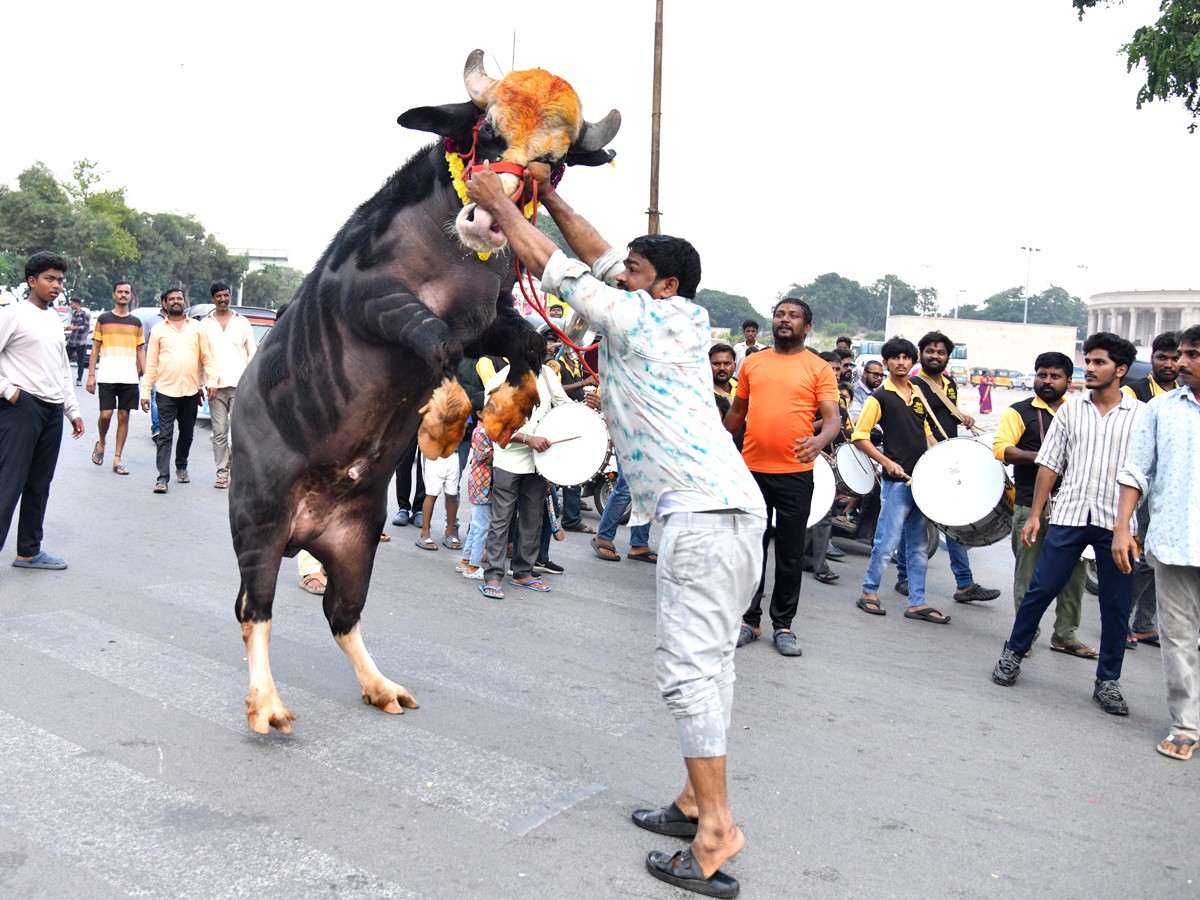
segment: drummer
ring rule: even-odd
[[[844,497],[840,498],[835,497],[834,503],[818,523],[807,529],[802,560],[802,571],[812,571],[815,579],[824,584],[833,584],[841,577],[828,566],[827,557],[838,559],[839,550],[830,557],[829,551],[833,525],[832,518],[838,499],[848,499]],[[826,449],[831,452],[847,440],[850,433],[847,399],[839,393],[838,405],[839,417],[839,430]],[[828,364],[835,379],[841,376],[842,358],[836,351],[825,351],[818,355]],[[819,434],[824,422],[819,416],[814,423],[814,434]]]
[[[995,459],[1012,466],[1016,493],[1011,540],[1015,560],[1013,590],[1015,608],[1019,610],[1041,553],[1049,518],[1048,511],[1043,511],[1041,527],[1032,546],[1027,548],[1021,541],[1021,534],[1030,515],[1037,472],[1036,457],[1046,434],[1069,389],[1074,366],[1072,359],[1061,352],[1045,352],[1035,359],[1034,397],[1014,404],[1003,413],[993,444]],[[1098,658],[1098,651],[1078,640],[1077,630],[1081,622],[1082,597],[1086,581],[1086,563],[1078,560],[1070,579],[1057,596],[1054,629],[1050,644],[1052,650],[1087,659]]]
[[[908,604],[905,617],[938,624],[948,624],[951,618],[925,603],[926,549],[926,519],[914,502],[910,479],[917,462],[930,444],[931,434],[926,408],[910,382],[909,375],[917,356],[917,349],[909,340],[894,337],[883,344],[881,352],[889,377],[866,401],[851,438],[856,447],[882,466],[881,507],[871,556],[856,607],[871,615],[886,615],[877,594],[888,560],[899,544],[902,536],[907,537],[907,562],[909,581]],[[870,441],[871,429],[881,424],[884,436],[881,452]]]
[[[928,403],[932,415],[931,426],[934,439],[939,442],[957,436],[960,423],[969,429],[974,427],[974,418],[959,412],[957,405],[957,384],[944,373],[955,345],[950,338],[939,332],[930,332],[923,336],[918,343],[921,366],[912,377]],[[961,603],[991,601],[1000,596],[1001,591],[983,587],[975,582],[969,560],[967,547],[947,537],[946,542],[950,566],[956,582],[954,601]],[[905,556],[906,543],[902,537],[897,558],[898,579],[895,590],[903,594],[908,590]]]

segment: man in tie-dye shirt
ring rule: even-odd
[[[692,302],[700,279],[700,257],[688,241],[654,234],[633,240],[626,251],[614,249],[554,191],[542,200],[580,261],[569,258],[520,214],[493,172],[474,175],[467,190],[472,199],[491,214],[525,265],[541,278],[543,289],[563,299],[605,337],[601,347],[602,392],[610,430],[633,499],[632,525],[659,519],[663,524],[657,569],[656,671],[659,689],[674,715],[689,778],[675,802],[660,810],[637,810],[632,817],[638,825],[659,834],[694,837],[689,850],[674,854],[652,852],[646,860],[651,875],[678,886],[720,896],[733,896],[738,882],[718,869],[744,846],[744,837],[734,823],[726,797],[725,757],[734,681],[733,660],[740,615],[751,595],[761,561],[766,506],[753,478],[722,425],[713,402],[708,313]]]

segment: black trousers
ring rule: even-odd
[[[82,381],[83,375],[88,370],[90,356],[87,345],[68,345],[66,349],[69,359],[74,359],[77,366],[77,382]]]
[[[17,556],[34,557],[41,549],[43,526],[50,485],[55,473],[63,431],[64,405],[46,403],[22,391],[14,404],[0,397],[0,550],[5,543],[18,502],[20,506],[17,533]]]
[[[803,550],[814,485],[812,471],[780,474],[752,472],[766,502],[768,526],[763,535],[763,561],[759,584],[743,619],[750,626],[759,627],[761,620],[761,603],[765,589],[768,546],[773,535],[775,539],[775,559],[774,582],[769,611],[774,629],[790,629],[797,610],[801,585]]]
[[[421,465],[414,465],[418,451],[417,435],[414,435],[410,444],[398,464],[395,472],[396,494],[398,510],[409,510],[414,513],[421,512],[426,494]],[[415,494],[413,493],[414,483],[414,468],[415,470]],[[410,506],[410,494],[412,498]]]
[[[170,477],[170,466],[175,425],[179,425],[179,436],[174,452],[176,470],[187,469],[200,401],[200,393],[178,398],[168,396],[161,392],[156,393],[159,413],[159,435],[157,439],[156,459],[159,482],[168,482]]]

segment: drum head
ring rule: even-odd
[[[547,451],[533,453],[534,463],[538,472],[551,483],[561,486],[574,486],[584,484],[602,469],[611,451],[606,424],[598,413],[579,403],[572,403],[550,409],[532,432],[553,442]]]
[[[973,440],[983,445],[990,451],[992,451],[996,435],[996,431],[985,431],[973,437]]]
[[[971,438],[955,438],[938,443],[923,454],[914,468],[912,490],[915,503],[928,518],[944,528],[970,525],[986,518],[999,504],[1008,484],[1004,468],[993,456],[990,450]]]
[[[876,475],[873,463],[863,451],[851,444],[844,444],[835,451],[835,462],[839,476],[849,490],[860,496],[865,496],[873,490],[876,483]]]
[[[836,497],[836,486],[833,468],[825,456],[821,455],[816,458],[813,469],[814,487],[807,527],[813,527],[828,515]]]

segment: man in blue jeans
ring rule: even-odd
[[[1113,333],[1100,332],[1084,341],[1086,395],[1080,401],[1065,404],[1056,414],[1036,459],[1039,468],[1030,515],[1022,531],[1022,543],[1032,547],[1040,529],[1040,518],[1056,479],[1062,477],[1033,579],[1023,599],[1011,633],[992,672],[992,681],[1002,686],[1012,686],[1019,675],[1024,654],[1032,644],[1042,615],[1066,584],[1085,545],[1094,547],[1098,572],[1101,637],[1093,696],[1105,713],[1128,716],[1128,707],[1119,687],[1132,595],[1133,576],[1119,569],[1111,553],[1118,514],[1120,489],[1116,479],[1144,404],[1120,391],[1120,380],[1136,357],[1135,345]]]
[[[886,615],[877,594],[888,560],[904,534],[907,538],[907,560],[909,580],[908,606],[904,617],[945,625],[951,618],[925,603],[925,580],[927,565],[925,549],[926,519],[914,502],[909,480],[916,463],[927,448],[931,432],[926,407],[908,377],[918,349],[904,338],[893,338],[885,343],[881,351],[889,377],[866,400],[851,438],[855,445],[882,466],[881,506],[871,557],[856,606],[871,615]],[[882,424],[884,435],[882,451],[871,444],[870,433],[877,424]]]
[[[617,478],[612,492],[602,514],[598,532],[591,542],[595,553],[600,558],[607,561],[620,561],[621,557],[614,547],[614,540],[618,526],[631,504],[631,496],[619,463]],[[657,563],[657,554],[651,551],[648,545],[650,526],[648,522],[630,527],[630,549],[628,555],[629,559],[653,563]]]
[[[975,421],[957,411],[957,384],[944,373],[955,345],[950,338],[939,332],[929,332],[919,340],[920,369],[912,376],[928,402],[933,437],[937,442],[958,436],[959,421],[970,429]],[[956,588],[953,599],[960,603],[993,600],[1000,596],[1000,591],[983,587],[975,582],[969,561],[967,547],[947,537],[946,544],[952,572],[955,578]],[[897,553],[897,592],[907,594],[906,540],[902,537]]]

